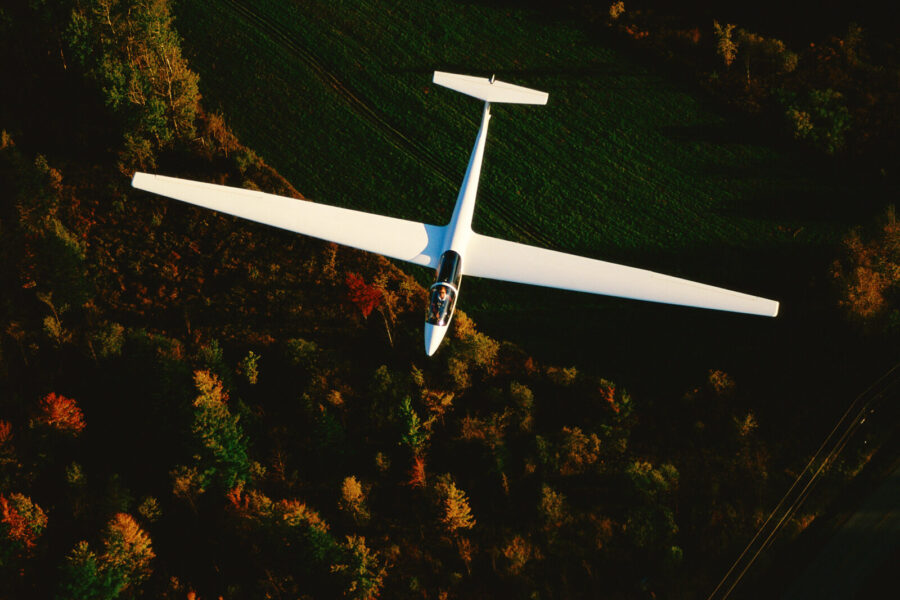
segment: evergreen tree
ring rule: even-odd
[[[194,422],[192,430],[200,443],[199,465],[202,476],[201,488],[206,488],[211,483],[217,483],[221,489],[227,490],[248,479],[251,466],[247,451],[247,444],[243,430],[239,424],[239,416],[233,415],[227,405],[228,397],[219,378],[207,370],[199,370],[194,373],[194,380],[199,394],[194,402]]]

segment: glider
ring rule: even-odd
[[[461,279],[465,275],[641,300],[775,317],[778,312],[779,302],[644,270],[512,242],[475,233],[471,226],[485,147],[491,103],[547,104],[547,93],[495,80],[435,71],[434,83],[482,100],[484,104],[482,119],[450,223],[442,226],[409,221],[243,189],[138,172],[133,176],[132,185],[137,188],[210,209],[344,245],[436,269],[436,277],[429,291],[424,332],[426,354],[433,355],[447,332],[459,296]]]

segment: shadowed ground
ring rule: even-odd
[[[896,559],[900,550],[900,463],[884,482],[880,485],[853,515],[840,527],[814,560],[790,587],[784,596],[784,600],[819,599],[843,599],[869,597],[867,590],[871,579],[884,570],[895,571],[897,564]],[[892,560],[894,565],[887,564]]]

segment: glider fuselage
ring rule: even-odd
[[[490,115],[490,102],[485,102],[482,121],[460,190],[451,220],[447,227],[439,263],[436,270],[435,280],[429,290],[429,297],[424,332],[426,353],[430,356],[437,350],[447,331],[458,299],[460,281],[462,276],[465,252],[473,233],[471,225],[473,217]]]

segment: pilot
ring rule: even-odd
[[[449,307],[450,301],[450,297],[448,293],[447,287],[442,285],[438,287],[436,293],[432,295],[431,310],[431,318],[439,324],[443,324],[446,318],[446,313]]]

